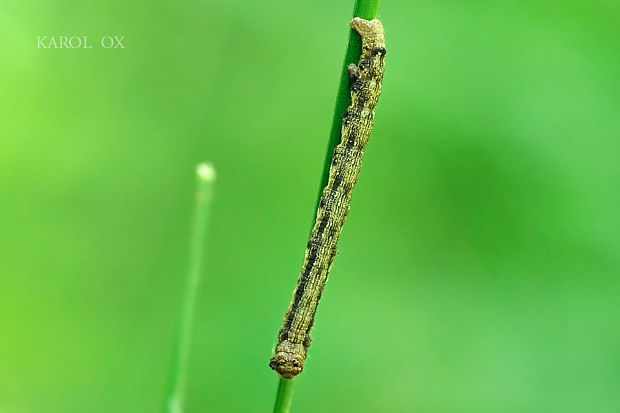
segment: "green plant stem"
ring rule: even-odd
[[[211,164],[203,163],[196,168],[196,188],[194,212],[191,234],[187,277],[179,322],[178,334],[176,340],[173,367],[171,371],[171,385],[164,412],[172,413],[182,413],[184,409],[184,402],[189,356],[191,344],[192,323],[199,282],[200,283],[205,239],[215,179],[215,172]]]
[[[351,97],[349,87],[349,77],[347,68],[350,63],[358,61],[361,54],[361,40],[358,34],[350,28],[347,48],[341,73],[331,129],[327,146],[321,181],[314,210],[314,215],[311,224],[311,230],[315,223],[318,206],[322,192],[327,184],[332,157],[333,152],[335,148],[341,141],[341,136],[342,120],[345,109],[351,104]],[[288,413],[290,410],[295,380],[291,380],[280,377],[274,409],[274,413]],[[369,20],[376,18],[379,0],[355,0],[353,13],[353,17],[360,17]]]
[[[293,389],[294,379],[286,379],[280,378],[277,393],[276,400],[274,408],[274,413],[289,412],[292,400]]]

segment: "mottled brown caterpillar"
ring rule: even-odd
[[[372,129],[376,105],[381,91],[384,69],[385,43],[382,23],[376,19],[370,21],[355,17],[349,25],[362,37],[362,54],[357,65],[353,63],[348,66],[352,102],[344,112],[341,131],[342,139],[333,152],[327,185],[322,192],[315,222],[306,250],[304,263],[291,302],[284,318],[284,322],[279,334],[275,355],[270,362],[270,367],[276,371],[283,377],[289,379],[299,374],[303,370],[306,353],[311,341],[310,332],[313,326],[316,309],[324,288],[336,251],[337,242],[348,212],[352,191],[360,173],[362,157]]]

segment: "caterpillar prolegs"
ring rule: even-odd
[[[374,120],[375,108],[381,91],[384,68],[384,57],[386,53],[383,27],[381,22],[375,19],[370,21],[355,17],[349,25],[362,37],[362,52],[359,62],[350,64],[348,68],[350,83],[351,103],[344,112],[341,133],[342,138],[333,153],[327,184],[320,197],[316,220],[308,242],[304,261],[293,297],[285,316],[283,325],[279,333],[275,356],[271,358],[270,367],[283,377],[289,379],[299,374],[303,370],[306,353],[311,341],[310,335],[318,303],[321,297],[336,251],[337,242],[348,212],[352,191],[360,173],[363,153],[370,136]]]

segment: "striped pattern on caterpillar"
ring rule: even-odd
[[[310,335],[318,303],[321,297],[336,252],[337,242],[348,212],[353,188],[359,176],[364,150],[369,139],[374,121],[375,108],[381,91],[384,68],[384,57],[386,53],[383,27],[381,22],[375,19],[370,21],[355,17],[349,25],[362,37],[362,52],[359,62],[348,66],[352,102],[344,112],[341,133],[342,139],[333,152],[327,185],[321,195],[315,223],[306,250],[304,262],[293,297],[285,316],[283,325],[278,335],[278,342],[274,356],[270,362],[270,367],[283,377],[289,379],[301,373],[311,339]]]

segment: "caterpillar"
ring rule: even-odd
[[[359,176],[364,150],[369,139],[374,121],[375,109],[381,91],[384,68],[384,57],[386,53],[383,27],[381,22],[375,19],[370,21],[355,17],[349,25],[360,35],[362,42],[362,52],[358,64],[352,63],[348,67],[351,103],[344,112],[341,131],[341,141],[334,149],[326,187],[322,191],[315,221],[306,250],[304,261],[295,291],[283,321],[283,325],[279,332],[275,355],[270,361],[270,367],[284,378],[291,379],[303,371],[307,350],[311,342],[310,332],[313,326],[316,310],[335,256],[338,239],[348,213],[353,188]]]

